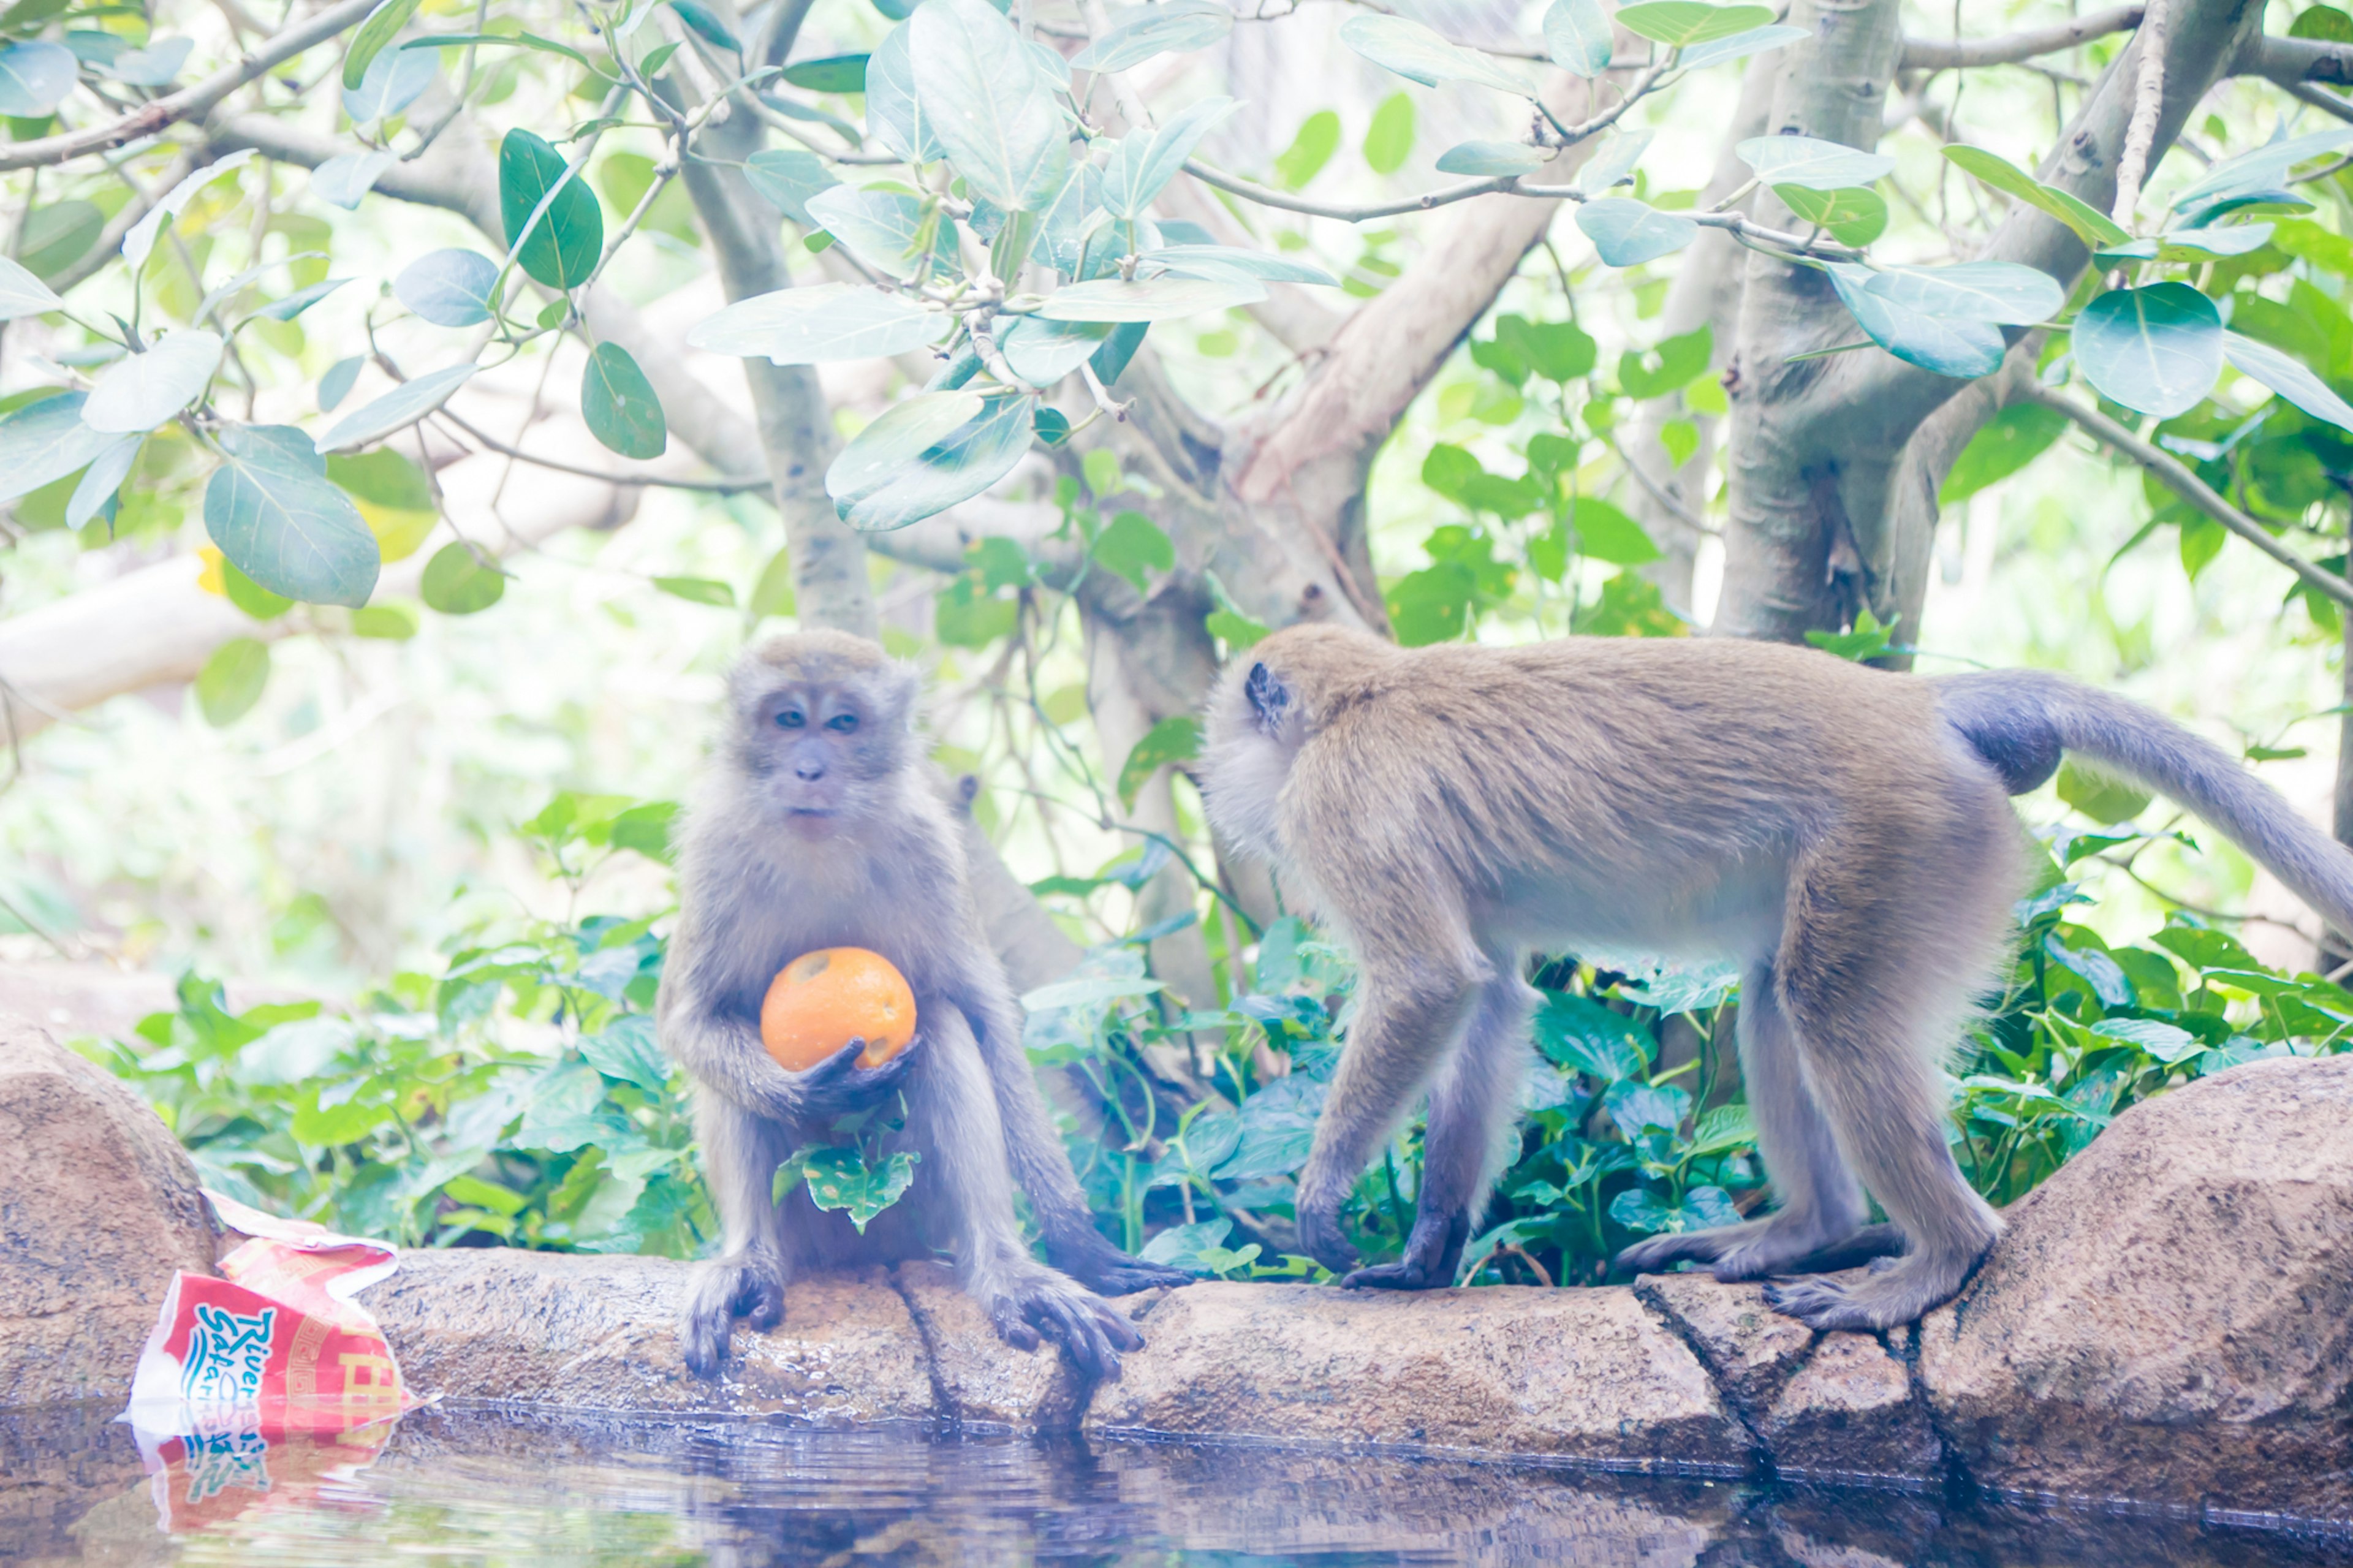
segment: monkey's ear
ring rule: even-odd
[[[1261,731],[1271,737],[1279,732],[1287,715],[1291,699],[1288,689],[1263,662],[1254,663],[1245,679],[1244,691]]]

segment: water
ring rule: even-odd
[[[127,1431],[98,1409],[0,1415],[0,1564],[369,1565],[402,1559],[437,1564],[711,1564],[717,1568],[901,1563],[1250,1564],[1559,1563],[1628,1568],[1890,1568],[1912,1564],[1978,1568],[2353,1568],[2353,1541],[2164,1519],[2021,1510],[1911,1495],[1619,1476],[1555,1468],[1226,1447],[926,1436],[918,1432],[828,1432],[743,1423],[669,1424],[431,1407],[341,1445],[281,1445],[267,1454],[268,1479],[231,1468],[197,1479],[169,1475],[174,1531],[159,1527],[157,1492]]]

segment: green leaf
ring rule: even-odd
[[[1148,205],[1177,174],[1201,137],[1240,106],[1231,98],[1214,97],[1200,100],[1168,119],[1155,130],[1133,132],[1119,141],[1103,169],[1102,200],[1106,209],[1118,218],[1142,218]]]
[[[408,427],[440,407],[480,367],[465,363],[415,378],[345,416],[316,439],[315,449],[321,453],[361,447]]]
[[[2063,762],[2056,776],[2055,788],[2060,800],[2103,826],[2130,822],[2151,804],[2152,795],[2070,759]]]
[[[744,357],[765,356],[780,364],[804,364],[889,356],[928,346],[949,328],[949,318],[907,297],[857,285],[830,283],[782,289],[741,300],[705,319],[685,334],[689,346]]]
[[[322,414],[330,413],[347,397],[367,361],[364,355],[353,355],[336,362],[322,377],[319,384],[318,405]]]
[[[2184,228],[2159,236],[2146,237],[2099,250],[2094,259],[2108,266],[2126,261],[2157,260],[2170,263],[2194,263],[2241,257],[2256,251],[2272,239],[2276,226],[2269,223],[2249,223],[2228,226]]]
[[[866,531],[885,531],[906,526],[977,495],[1008,473],[1030,446],[1033,431],[1030,399],[1018,396],[996,398],[978,416],[927,447],[877,487],[849,499],[836,496],[837,512],[854,528]]]
[[[666,1087],[670,1075],[669,1063],[658,1047],[653,1019],[641,1015],[627,1015],[614,1020],[596,1035],[586,1037],[579,1042],[583,1057],[605,1077],[659,1093]]]
[[[632,356],[617,343],[607,342],[594,347],[584,368],[581,399],[583,416],[592,434],[607,447],[625,457],[642,460],[660,457],[667,447],[667,427],[663,410],[656,393]]]
[[[1411,152],[1416,137],[1416,110],[1410,95],[1401,90],[1389,95],[1375,107],[1361,150],[1367,167],[1376,174],[1394,174],[1402,168]],[[1336,116],[1331,116],[1331,137],[1335,143],[1339,126]],[[1293,189],[1306,182],[1303,179],[1289,186]],[[1308,129],[1303,125],[1301,135],[1303,139]]]
[[[2186,412],[2206,398],[2219,377],[2224,356],[2224,331],[2215,304],[2197,289],[2180,282],[2163,282],[2137,289],[2113,289],[2093,300],[2076,317],[2073,332],[2073,358],[2089,382],[2105,396],[2128,409],[2168,418]]]
[[[531,278],[549,287],[567,291],[585,283],[600,260],[604,238],[602,210],[594,194],[547,141],[520,128],[508,131],[500,146],[499,171],[501,219],[511,246],[522,235],[517,262]]]
[[[1271,633],[1271,627],[1228,609],[1221,608],[1208,613],[1204,621],[1205,629],[1214,637],[1226,644],[1229,652],[1236,653],[1248,649]]]
[[[1149,322],[1133,321],[1118,324],[1088,362],[1098,378],[1107,386],[1115,384],[1134,353],[1144,342],[1149,330]]]
[[[494,564],[479,556],[471,546],[461,542],[442,546],[428,562],[421,579],[420,593],[427,605],[441,614],[458,616],[475,614],[492,606],[502,597],[506,575]]]
[[[220,645],[207,658],[194,685],[202,716],[215,728],[225,728],[251,710],[263,695],[271,666],[269,646],[250,637],[235,637]]]
[[[1486,56],[1452,44],[1424,25],[1401,16],[1358,14],[1342,23],[1338,37],[1349,48],[1385,69],[1431,88],[1451,81],[1471,83],[1521,96],[1532,96],[1535,88],[1525,76]]]
[[[176,219],[200,192],[216,180],[239,169],[255,155],[252,149],[242,149],[197,170],[175,184],[126,233],[121,250],[134,273],[143,268],[154,245],[164,229]]]
[[[953,235],[938,214],[917,196],[900,191],[858,189],[838,184],[807,197],[802,204],[809,217],[874,269],[902,280],[916,280],[943,269],[945,257],[953,254]]]
[[[1167,534],[1141,513],[1125,510],[1116,515],[1097,538],[1090,552],[1093,559],[1130,583],[1140,594],[1147,591],[1149,573],[1167,573],[1175,567],[1175,552]]]
[[[650,582],[658,591],[695,604],[732,609],[736,603],[731,584],[719,580],[688,576],[654,576]]]
[[[471,326],[491,318],[491,296],[500,271],[496,261],[460,247],[432,251],[406,267],[394,280],[394,295],[415,314],[432,324],[453,328]]]
[[[28,41],[12,44],[0,50],[0,114],[26,119],[46,118],[70,94],[78,79],[79,63],[72,51],[58,44]]]
[[[2223,335],[2225,354],[2233,368],[2261,383],[2308,415],[2353,431],[2353,407],[2304,364],[2272,346],[2226,330]]]
[[[795,1185],[805,1184],[812,1202],[819,1209],[846,1211],[860,1235],[874,1217],[898,1201],[909,1188],[920,1154],[911,1151],[895,1151],[877,1167],[870,1169],[857,1148],[827,1148],[798,1154],[779,1167],[772,1184],[772,1198],[780,1203]]]
[[[298,290],[292,294],[259,306],[252,313],[253,317],[281,321],[295,320],[311,306],[341,288],[351,279],[329,279]]]
[[[865,93],[869,54],[845,54],[801,61],[785,67],[781,79],[788,84],[817,92],[841,94]]]
[[[1629,132],[1614,130],[1608,132],[1598,144],[1594,155],[1574,174],[1570,185],[1588,198],[1599,197],[1620,184],[1630,183],[1641,159],[1653,139],[1651,132]]]
[[[1338,146],[1341,126],[1338,115],[1328,109],[1310,114],[1302,123],[1291,144],[1272,161],[1277,182],[1287,190],[1298,190],[1305,185],[1324,167]]]
[[[740,56],[744,53],[743,45],[716,11],[696,0],[667,0],[673,11],[690,30],[715,47]]]
[[[106,213],[90,201],[76,199],[35,207],[25,216],[16,252],[18,259],[39,279],[53,279],[86,256],[100,237],[106,225]]]
[[[1113,278],[1071,284],[1050,294],[1036,313],[1047,320],[1103,322],[1151,322],[1258,302],[1267,297],[1263,285],[1247,278],[1192,279],[1164,276],[1129,282]]]
[[[1601,0],[1554,0],[1544,16],[1542,26],[1546,50],[1555,63],[1577,76],[1589,79],[1599,76],[1609,65],[1613,52],[1611,16]]]
[[[1627,198],[1608,197],[1586,202],[1577,208],[1576,221],[1579,229],[1591,240],[1604,264],[1616,268],[1630,267],[1682,250],[1696,237],[1699,226],[1689,218],[1660,212],[1641,202]],[[1679,3],[1683,0],[1661,0],[1664,3]]]
[[[1789,184],[1824,192],[1867,185],[1893,171],[1894,158],[1856,149],[1840,143],[1799,135],[1777,135],[1745,140],[1736,144],[1736,152],[1763,183],[1776,185]]]
[[[2069,226],[2094,250],[2129,240],[2128,232],[2069,193],[2042,184],[2000,157],[1981,148],[1950,143],[1942,149],[1945,157],[1982,183],[2028,203]]]
[[[1139,791],[1165,766],[1192,760],[1198,755],[1202,727],[1199,717],[1187,713],[1161,721],[1134,744],[1123,764],[1115,788],[1124,808],[1132,812]]]
[[[1945,318],[1922,312],[1885,295],[1873,292],[1868,285],[1879,275],[1857,264],[1832,263],[1827,268],[1838,294],[1864,331],[1888,353],[1935,374],[1964,379],[1981,377],[1999,368],[2008,345],[1999,326],[1981,320]]]
[[[87,467],[113,445],[116,437],[90,428],[80,417],[88,395],[77,391],[46,398],[17,408],[0,419],[0,500],[13,500],[70,476]]]
[[[1219,41],[1230,32],[1235,18],[1229,9],[1210,0],[1166,0],[1145,8],[1078,53],[1071,61],[1071,68],[1106,74],[1125,70],[1164,53],[1191,52]]]
[[[144,439],[141,435],[124,435],[95,458],[84,471],[66,506],[65,520],[67,527],[79,529],[114,501],[137,457]]]
[[[420,0],[384,0],[359,26],[348,47],[341,75],[341,86],[347,90],[360,89],[371,64],[407,24],[420,5]]]
[[[1559,384],[1581,378],[1593,371],[1599,354],[1596,341],[1572,322],[1535,322],[1508,313],[1495,319],[1495,340],[1537,374]],[[1704,368],[1706,350],[1703,350],[1702,368]]]
[[[1649,1035],[1625,1016],[1589,998],[1564,992],[1546,991],[1533,1019],[1533,1037],[1543,1054],[1560,1068],[1587,1074],[1604,1086],[1643,1076],[1656,1048]]]
[[[1609,501],[1583,496],[1577,498],[1568,520],[1583,555],[1618,565],[1639,565],[1660,558],[1661,552],[1637,521]]]
[[[1966,319],[2008,325],[2033,325],[2052,319],[2064,305],[2065,293],[2059,282],[2039,268],[1998,261],[1981,261],[1936,268],[1894,268],[1874,273],[1865,285],[1866,291],[1905,309],[1927,315]]]
[[[206,485],[203,509],[207,532],[225,556],[260,586],[295,600],[353,606],[364,605],[373,590],[382,561],[377,542],[349,498],[325,477],[324,465],[304,433],[288,426],[229,426],[216,437],[224,459]]]
[[[902,19],[871,56],[866,73],[867,123],[869,135],[904,159],[917,163],[937,162],[947,156],[916,93],[910,25]]]
[[[438,54],[429,50],[397,49],[378,54],[369,64],[359,85],[342,89],[343,107],[355,126],[381,121],[402,111],[430,88],[438,74]],[[353,205],[355,202],[336,205]]]
[[[2284,184],[2295,166],[2324,157],[2337,155],[2353,145],[2353,128],[2339,127],[2275,141],[2213,165],[2205,175],[2174,198],[2173,210],[2185,211],[2232,202],[2234,198],[2268,195]]]
[[[1734,37],[1774,23],[1778,17],[1767,7],[1754,5],[1712,5],[1694,0],[1648,0],[1644,3],[1620,7],[1614,17],[1617,24],[1641,36],[1678,48]]]
[[[94,430],[118,434],[144,432],[174,416],[202,395],[221,361],[225,341],[216,333],[196,330],[181,330],[154,340],[147,352],[126,355],[100,374],[82,410],[82,420]]]
[[[1819,226],[1841,243],[1860,248],[1872,243],[1883,235],[1889,220],[1886,204],[1875,192],[1865,188],[1820,190],[1795,184],[1775,184],[1774,193],[1799,221]]]
[[[413,637],[419,628],[417,615],[411,608],[399,605],[372,605],[353,610],[351,616],[352,635],[366,638],[399,641]]]
[[[11,259],[0,257],[0,321],[61,309],[63,300],[26,268]]]
[[[1213,244],[1167,245],[1144,253],[1140,259],[1171,275],[1193,278],[1221,279],[1248,278],[1314,286],[1337,287],[1337,280],[1318,267],[1271,253]]]
[[[825,226],[807,211],[807,200],[840,184],[818,155],[807,151],[770,149],[753,153],[744,169],[745,179],[757,193],[806,230]]]
[[[882,488],[924,452],[975,419],[985,408],[984,399],[976,391],[951,390],[918,394],[889,407],[849,440],[829,466],[825,478],[827,490],[839,506],[848,506]]]
[[[1443,152],[1434,164],[1440,173],[1482,176],[1516,175],[1532,172],[1549,162],[1553,153],[1521,142],[1483,140],[1461,142]]]
[[[1808,644],[1852,662],[1866,662],[1888,653],[1893,647],[1893,626],[1881,624],[1866,605],[1858,610],[1852,629],[1845,632],[1810,631],[1805,634]]]
[[[950,162],[973,194],[1007,211],[1040,211],[1062,187],[1069,168],[1068,133],[1061,112],[1011,23],[984,0],[926,0],[907,23],[915,95]]]
[[[1978,430],[1953,463],[1937,495],[1942,504],[1955,504],[2021,469],[2056,441],[2070,423],[2064,414],[2039,404],[2019,403],[2004,407]]]
[[[1694,331],[1663,340],[1652,351],[1629,351],[1620,356],[1618,371],[1620,387],[1628,396],[1641,401],[1674,392],[1708,370],[1713,352],[1712,329],[1704,324]]]
[[[607,840],[614,848],[631,851],[664,864],[671,862],[671,830],[681,809],[676,802],[652,801],[625,809],[614,817],[607,831]]]
[[[1813,37],[1807,28],[1785,26],[1759,26],[1683,49],[1678,59],[1681,68],[1691,71],[1744,58]]]

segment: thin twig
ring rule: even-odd
[[[1613,437],[1606,437],[1612,452],[1651,498],[1694,532],[1706,536],[1714,536],[1720,532],[1689,510],[1686,504],[1651,477]]]
[[[2135,4],[2110,8],[2055,25],[1975,40],[1905,38],[1900,69],[1911,70],[1964,69],[2000,64],[2017,64],[2044,55],[2061,52],[2094,38],[2127,30],[2141,24],[2144,6]]]
[[[2167,0],[2150,0],[2135,42],[2139,57],[2134,104],[2118,167],[2116,197],[2111,215],[2117,224],[2130,227],[2156,138],[2164,98]]]
[[[715,493],[731,494],[765,489],[773,482],[769,478],[745,479],[695,479],[610,472],[528,452],[493,437],[445,405],[436,411],[439,416],[461,430],[486,448],[516,460],[618,486],[656,487]]]
[[[2139,462],[2209,517],[2295,574],[2306,584],[2348,607],[2353,607],[2353,584],[2286,548],[2253,520],[2230,503],[2174,457],[2144,441],[2106,415],[2030,377],[2020,380],[2012,395],[2059,411],[2098,439]]]

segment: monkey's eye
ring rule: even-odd
[[[775,721],[778,727],[789,730],[803,728],[807,721],[805,717],[799,710],[788,709],[777,712],[775,718]]]
[[[858,726],[858,719],[854,713],[841,713],[826,721],[826,726],[828,730],[846,734],[854,731]]]

